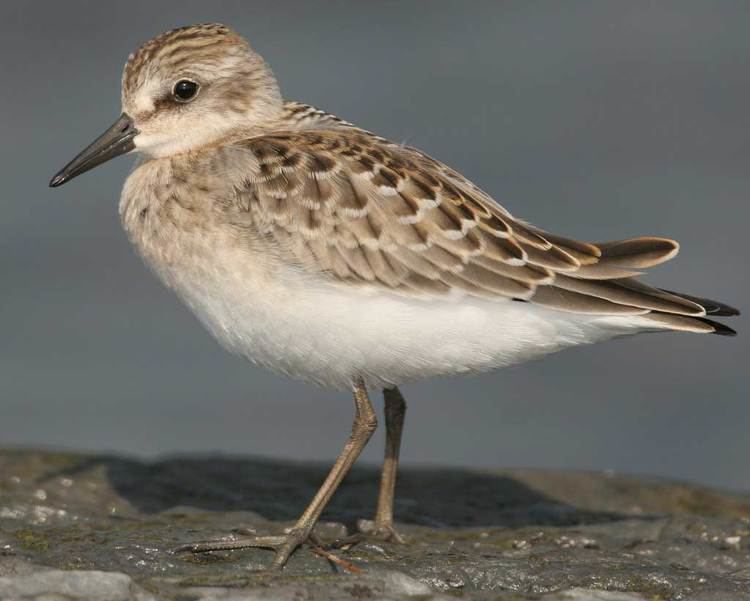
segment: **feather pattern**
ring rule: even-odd
[[[236,187],[237,205],[246,207],[255,226],[276,244],[285,260],[333,280],[359,286],[373,286],[402,294],[427,298],[458,293],[489,300],[522,300],[560,311],[596,315],[680,315],[689,320],[712,312],[726,315],[731,308],[711,301],[667,292],[646,285],[634,278],[643,270],[673,258],[680,248],[675,241],[654,236],[599,243],[580,241],[549,233],[517,219],[480,189],[452,169],[413,148],[398,145],[318,111],[305,111],[296,102],[292,110],[320,123],[308,122],[305,129],[277,132],[244,140],[240,146],[251,156],[243,182]],[[656,322],[685,329],[685,322],[660,316]],[[700,321],[693,330],[704,331],[712,326]]]
[[[737,314],[735,309],[717,302],[649,287],[637,279],[641,272],[676,255],[677,243],[654,236],[600,243],[575,240],[540,229],[517,218],[455,170],[417,150],[388,141],[309,105],[283,100],[272,70],[241,36],[221,25],[209,24],[172,30],[145,44],[131,56],[123,73],[122,107],[138,132],[132,141],[142,157],[125,184],[119,205],[123,224],[135,247],[159,277],[179,294],[219,341],[232,351],[276,371],[337,388],[349,388],[353,377],[362,377],[369,386],[391,386],[432,376],[485,371],[511,365],[566,348],[646,331],[675,330],[728,334],[732,331],[709,318]],[[192,102],[175,102],[171,90],[181,76],[197,82],[201,90]]]

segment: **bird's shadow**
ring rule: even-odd
[[[315,463],[303,463],[264,458],[244,458],[221,456],[183,456],[145,462],[117,457],[88,458],[65,470],[66,474],[73,475],[103,464],[113,490],[142,513],[151,514],[186,506],[217,512],[236,511],[252,511],[273,522],[295,520],[312,498],[328,472],[329,466]],[[541,493],[512,477],[461,469],[407,468],[400,472],[396,494],[395,518],[399,523],[436,527],[484,527],[565,526],[609,522],[630,517],[618,513],[577,508]],[[360,518],[373,516],[378,489],[379,470],[375,467],[354,467],[323,514],[323,519],[353,524]]]

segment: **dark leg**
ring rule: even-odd
[[[369,440],[377,425],[377,419],[368,397],[366,388],[361,378],[356,378],[353,382],[353,391],[356,410],[351,433],[341,453],[334,464],[326,479],[309,505],[289,533],[277,536],[264,536],[240,538],[233,541],[222,541],[198,543],[180,547],[177,551],[201,552],[258,547],[273,549],[277,551],[272,565],[273,569],[281,569],[295,550],[308,539],[314,526],[323,510]]]
[[[403,543],[403,538],[394,530],[393,519],[393,510],[396,479],[406,406],[405,400],[397,387],[389,389],[384,389],[386,432],[386,445],[376,512],[371,531],[365,532],[381,539]]]

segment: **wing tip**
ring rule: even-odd
[[[694,303],[700,306],[704,309],[706,315],[714,317],[732,317],[741,315],[740,310],[734,307],[719,301],[690,295],[678,292],[662,289],[663,292],[676,296]]]
[[[724,324],[704,317],[698,317],[654,312],[644,317],[651,322],[661,324],[661,329],[703,334],[714,334],[722,336],[736,336],[737,332]]]
[[[714,330],[712,334],[716,335],[732,337],[737,336],[737,331],[727,326],[722,323],[707,319],[700,319],[705,323],[711,326]]]

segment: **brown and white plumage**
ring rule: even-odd
[[[392,383],[429,375],[492,369],[573,345],[641,331],[668,329],[727,334],[733,331],[707,318],[737,313],[727,306],[650,287],[636,278],[647,269],[675,256],[679,245],[670,239],[650,237],[603,243],[582,242],[552,234],[517,219],[461,174],[414,148],[398,145],[306,104],[283,101],[270,69],[239,35],[222,26],[208,25],[169,31],[146,44],[128,60],[123,77],[123,106],[141,132],[134,142],[145,158],[126,183],[121,206],[125,227],[145,258],[226,345],[255,361],[284,372],[342,387],[356,371],[370,376],[371,382]],[[443,349],[435,361],[415,351],[404,339],[414,337],[414,347],[428,341],[415,324],[446,336],[463,336],[461,343],[474,349],[463,358]],[[182,105],[169,101],[170,88],[181,76],[201,81],[201,92],[193,103]],[[388,341],[376,338],[381,331],[395,342],[391,360],[369,360],[367,346],[377,346],[388,356]],[[469,306],[480,316],[452,333],[453,314]],[[362,310],[391,316],[374,331],[362,326]],[[316,319],[326,331],[307,326],[304,319]],[[409,369],[399,369],[410,355],[417,357]],[[295,334],[316,339],[308,343],[294,342]],[[343,328],[331,341],[325,341],[328,331]],[[322,359],[318,362],[303,359],[309,351]],[[326,376],[328,364],[335,365],[336,376]],[[493,322],[514,324],[494,331]],[[317,307],[317,315],[296,319]],[[412,317],[416,309],[424,322]]]
[[[486,370],[507,365],[570,346],[643,331],[671,330],[727,334],[732,330],[707,318],[737,313],[725,305],[650,287],[636,278],[647,269],[677,255],[678,243],[657,236],[602,243],[581,242],[547,232],[517,219],[461,174],[414,148],[396,144],[310,106],[282,100],[270,69],[239,35],[220,25],[206,25],[175,30],[158,36],[130,57],[123,76],[123,108],[140,130],[134,144],[145,158],[126,183],[121,203],[122,220],[134,243],[159,275],[184,298],[206,324],[229,348],[278,371],[336,386],[347,386],[353,375],[364,374],[372,383],[389,384],[436,374]],[[190,104],[172,102],[170,94],[175,81],[185,77],[200,82],[200,93]]]
[[[450,312],[473,303],[483,318],[463,330],[463,337],[477,336],[480,360],[468,358],[450,367],[442,357],[439,369],[429,369],[429,356],[418,359],[425,375],[488,369],[575,344],[638,331],[668,329],[727,334],[732,330],[706,317],[737,314],[726,305],[651,287],[636,279],[643,271],[677,255],[678,244],[670,239],[651,237],[600,243],[581,242],[543,231],[518,219],[456,171],[416,149],[393,143],[306,104],[283,101],[271,70],[241,37],[222,25],[210,24],[177,29],[155,37],[130,56],[123,73],[123,108],[139,130],[133,141],[145,158],[126,183],[121,204],[123,222],[136,246],[165,281],[182,295],[220,339],[249,358],[294,375],[304,362],[298,357],[286,365],[283,348],[262,349],[274,321],[289,340],[303,324],[285,316],[283,304],[265,313],[270,324],[260,332],[246,325],[261,308],[265,291],[305,298],[305,287],[331,292],[337,302],[314,301],[339,308],[319,319],[342,323],[363,317],[357,312],[363,298],[387,299],[393,329],[400,326],[416,306],[426,315],[440,308],[431,324],[439,331],[450,319]],[[346,352],[359,358],[347,368],[372,374],[379,383],[403,380],[383,362],[372,370],[367,358],[367,332],[363,330],[361,345]],[[502,330],[497,336],[520,336],[522,343],[489,343],[482,334],[490,320],[524,322],[517,312],[534,316],[527,328]],[[186,78],[199,84],[200,94],[189,102],[175,102],[173,82]],[[560,338],[560,344],[544,343],[530,331],[546,329],[534,321],[577,325],[572,332],[551,330],[543,335]],[[337,353],[320,342],[309,347],[338,363]],[[325,375],[304,374],[306,378],[329,382]],[[332,379],[339,383],[356,374],[341,374]],[[418,331],[404,330],[401,335],[418,336]],[[313,369],[325,372],[325,361]],[[348,325],[356,338],[356,322]],[[411,368],[408,380],[420,372]]]
[[[636,315],[658,314],[659,323],[696,331],[716,331],[705,319],[669,319],[668,315],[702,318],[708,313],[698,302],[650,287],[634,279],[643,270],[676,256],[678,243],[664,238],[647,237],[595,244],[555,236],[513,218],[505,209],[459,174],[417,150],[389,142],[364,131],[347,127],[280,132],[252,138],[241,143],[256,159],[237,195],[259,231],[273,239],[287,259],[347,284],[377,286],[408,295],[441,296],[457,291],[482,298],[523,300],[564,311],[593,314]]]
[[[374,530],[392,541],[401,539],[393,529],[393,493],[405,404],[395,384],[437,375],[484,371],[532,359],[564,348],[646,331],[673,330],[725,334],[734,332],[707,317],[736,315],[736,310],[717,302],[650,287],[637,279],[642,271],[674,257],[679,249],[675,241],[653,237],[599,243],[581,242],[546,232],[516,218],[459,173],[418,150],[391,142],[308,105],[283,101],[271,70],[240,36],[223,26],[211,24],[177,29],[153,38],[129,58],[123,76],[123,116],[51,180],[54,187],[114,156],[135,149],[144,155],[124,186],[119,209],[125,229],[142,256],[168,286],[174,289],[225,346],[253,361],[280,372],[333,387],[354,389],[356,413],[351,437],[318,494],[288,534],[188,545],[193,552],[264,545],[278,550],[274,565],[279,568],[308,536],[321,511],[373,431],[376,421],[365,390],[368,385],[386,388],[387,447]]]

